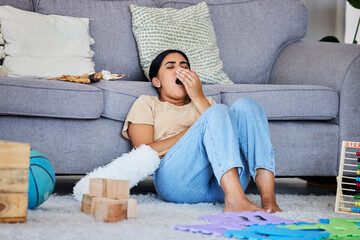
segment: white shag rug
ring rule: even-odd
[[[78,239],[95,240],[130,239],[128,240],[163,239],[180,240],[189,239],[193,240],[200,239],[228,239],[228,238],[176,230],[171,229],[172,226],[181,225],[207,224],[207,222],[198,218],[203,215],[221,213],[224,207],[224,204],[176,204],[164,202],[158,199],[156,195],[150,194],[146,195],[132,195],[131,197],[138,200],[138,215],[136,219],[125,220],[115,223],[106,223],[94,221],[93,217],[80,211],[81,203],[76,201],[71,195],[63,196],[52,195],[46,202],[37,208],[28,212],[27,222],[23,223],[9,224],[0,224],[0,240],[22,240],[33,239],[40,240],[44,239],[49,240],[59,239],[66,240]],[[335,196],[314,196],[310,195],[304,196],[299,195],[279,194],[277,196],[279,206],[285,211],[283,212],[274,214],[280,217],[301,221],[312,222],[318,222],[318,218],[328,218],[332,217],[347,218],[359,218],[358,216],[345,214],[337,214],[334,212]],[[248,198],[259,206],[260,202],[259,195],[249,194]]]

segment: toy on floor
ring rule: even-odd
[[[89,194],[89,179],[94,178],[100,178],[117,179],[128,180],[130,184],[130,188],[138,184],[142,180],[153,173],[158,167],[160,163],[160,159],[157,152],[147,145],[141,145],[140,147],[132,149],[129,153],[125,153],[104,166],[100,166],[89,173],[87,173],[85,177],[81,178],[79,182],[76,183],[73,190],[74,197],[77,201],[81,201],[83,194]]]
[[[51,163],[43,154],[36,150],[31,149],[30,154],[30,158],[29,179],[28,202],[28,208],[32,209],[40,205],[48,199],[52,193],[55,185],[55,173]]]
[[[130,199],[130,194],[129,181],[121,180],[110,179],[96,178],[91,178],[89,186],[89,194],[85,194],[83,195],[81,211],[91,214],[97,221],[110,222],[115,222],[122,221],[122,219],[135,218],[137,214],[137,199]]]
[[[209,215],[201,216],[200,219],[219,224],[227,223],[228,224],[232,224],[237,226],[242,225],[248,226],[253,225],[257,225],[280,224],[293,224],[298,222],[288,219],[281,218],[269,213],[260,211],[255,212],[247,211],[244,212],[238,212],[224,213],[213,215]]]
[[[261,240],[286,240],[290,239],[295,240],[302,240],[306,239],[309,240],[313,240],[324,239],[330,236],[330,233],[326,232],[319,231],[299,230],[295,230],[283,228],[278,227],[278,225],[269,225],[263,226],[255,225],[245,229],[228,231],[224,233],[224,237],[233,237],[238,239]]]
[[[27,193],[29,185],[28,179],[29,173],[29,167],[30,145],[28,144],[0,141],[0,222],[25,222],[27,217],[28,197]]]
[[[200,233],[204,234],[209,235],[223,236],[225,232],[229,231],[230,230],[238,230],[243,229],[248,227],[244,225],[242,226],[237,226],[225,224],[207,224],[203,225],[192,225],[176,226],[172,228],[176,230],[189,231],[195,233]]]
[[[100,81],[101,80],[115,80],[128,76],[121,74],[112,74],[108,71],[104,70],[102,72],[98,72],[90,75],[91,74],[86,74],[79,76],[63,75],[60,77],[50,78],[46,80],[55,80],[68,81],[77,83],[81,83],[88,84]]]
[[[259,211],[257,212],[252,212],[240,212],[224,213],[213,215],[209,215],[201,216],[200,219],[208,221],[213,224],[201,225],[193,225],[179,226],[173,227],[173,229],[186,231],[190,231],[196,233],[211,234],[221,236],[227,231],[232,230],[237,230],[247,228],[247,226],[258,225],[283,224],[294,224],[298,222],[295,221],[278,217],[269,213]]]
[[[287,228],[299,230],[317,230],[315,229],[323,230],[330,233],[330,238],[333,239],[360,239],[360,229],[358,225],[360,221],[360,220],[356,219],[333,218],[330,218],[329,224],[324,224],[302,225],[289,225],[279,226],[282,228]]]
[[[360,199],[360,143],[356,142],[342,141],[342,147],[340,163],[339,172],[337,179],[337,190],[335,208],[335,212],[340,213],[344,213],[355,214],[360,215],[360,200],[358,201],[356,200]]]

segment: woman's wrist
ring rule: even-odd
[[[194,98],[191,99],[196,107],[199,113],[202,114],[205,110],[211,106],[211,105],[205,96],[202,93],[202,96],[198,96],[200,97],[194,99]]]

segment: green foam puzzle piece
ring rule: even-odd
[[[330,236],[330,233],[325,232],[321,231],[297,230],[288,229],[284,228],[278,228],[279,225],[255,225],[245,229],[237,230],[230,230],[225,232],[223,236],[229,237],[233,237],[238,239],[259,240],[290,240],[288,239],[297,240],[317,240],[324,239]]]
[[[334,218],[330,218],[330,222],[329,224],[325,224],[303,225],[290,225],[278,226],[287,228],[300,230],[319,229],[325,230],[325,231],[331,233],[330,238],[336,238],[337,240],[342,239],[360,239],[360,228],[357,224],[360,220],[354,219]]]

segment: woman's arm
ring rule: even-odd
[[[133,124],[129,122],[128,129],[128,133],[134,147],[136,148],[143,144],[149,145],[151,148],[159,153],[166,150],[170,149],[186,132],[188,128],[176,135],[166,139],[155,142],[154,141],[154,128],[152,125],[144,124]]]

